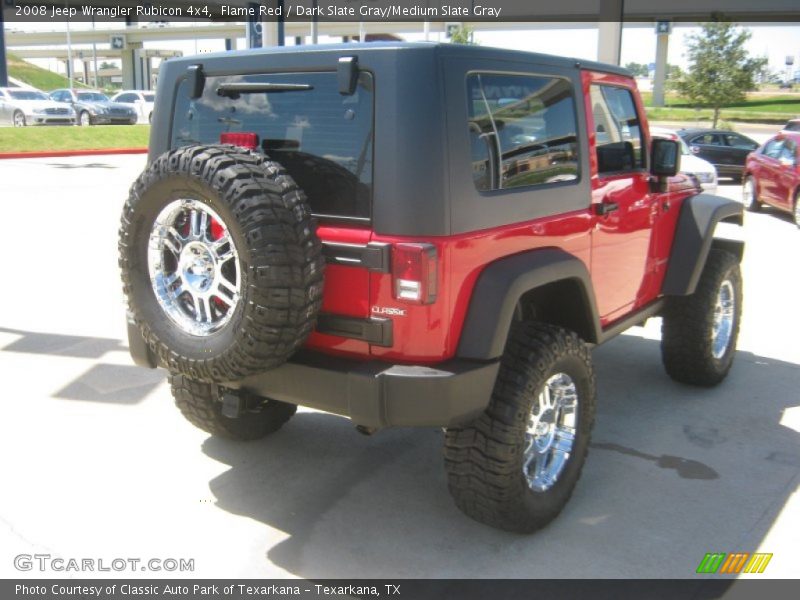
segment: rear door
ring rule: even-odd
[[[590,89],[585,101],[592,156],[592,204],[597,217],[593,234],[591,270],[600,317],[604,325],[619,318],[643,302],[648,280],[655,276],[655,266],[650,259],[655,224],[658,218],[657,197],[650,191],[650,177],[647,168],[647,144],[642,117],[643,111],[630,80],[624,77],[584,72],[584,87]]]
[[[739,167],[743,168],[748,154],[758,148],[758,144],[749,139],[735,133],[728,133],[721,136],[727,148],[726,157],[727,162],[733,170]]]
[[[693,154],[711,163],[718,168],[723,167],[729,164],[729,160],[726,155],[726,147],[720,134],[713,133],[705,133],[691,138],[688,143]]]

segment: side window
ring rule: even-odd
[[[775,139],[768,142],[765,146],[763,151],[764,155],[777,160],[780,156],[783,149],[784,144],[784,140],[780,139]]]
[[[591,85],[590,97],[595,127],[598,173],[610,173],[632,171],[645,168],[643,133],[632,95],[628,89],[606,85]]]
[[[722,141],[719,135],[715,134],[705,134],[700,136],[696,137],[692,140],[691,144],[700,145],[710,145],[719,146],[723,145]]]
[[[795,164],[796,160],[796,148],[794,143],[790,140],[786,140],[779,156],[779,159],[788,161],[792,164]]]
[[[127,93],[128,94],[123,94],[118,97],[116,101],[122,103],[131,103],[135,102],[136,98],[137,97],[133,94]]]
[[[521,75],[471,74],[467,77],[468,109],[473,180],[478,191],[515,188],[578,180],[578,156],[577,131],[573,90],[570,82],[560,78]]]
[[[724,136],[726,144],[732,147],[746,149],[752,149],[753,145],[750,141],[738,135],[734,134],[725,134]]]

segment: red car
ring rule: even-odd
[[[776,135],[757,150],[748,155],[745,166],[745,178],[743,186],[743,198],[746,209],[757,212],[764,203],[792,213],[796,224],[800,227],[800,157],[798,151],[800,144],[800,132],[796,133],[789,132]]]

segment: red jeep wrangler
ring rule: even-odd
[[[714,238],[718,221],[742,222],[741,204],[701,193],[696,181],[678,174],[678,143],[652,139],[631,74],[617,67],[557,57],[485,48],[426,44],[360,44],[236,52],[167,61],[161,72],[147,168],[131,188],[120,226],[120,265],[129,307],[130,350],[138,365],[168,368],[175,402],[190,422],[215,435],[251,440],[279,429],[301,405],[349,417],[365,434],[389,426],[445,427],[445,465],[454,502],[469,516],[502,529],[528,532],[552,521],[570,497],[586,457],[595,409],[595,382],[589,349],[654,315],[663,316],[662,358],[669,376],[686,383],[713,386],[726,376],[734,357],[741,307],[741,242]]]

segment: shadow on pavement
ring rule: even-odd
[[[300,577],[572,578],[576,577],[665,578],[691,577],[706,552],[755,551],[798,482],[800,469],[800,435],[780,422],[785,409],[798,403],[800,366],[739,352],[729,379],[715,389],[691,388],[671,382],[660,366],[659,342],[625,335],[594,351],[598,378],[598,413],[590,456],[572,500],[557,520],[536,535],[524,536],[495,531],[461,515],[449,499],[441,459],[442,432],[430,429],[395,429],[368,438],[357,434],[348,420],[320,413],[301,412],[277,434],[255,443],[236,443],[209,437],[202,451],[231,467],[208,484],[220,509],[264,523],[289,535],[283,542],[265,550],[265,559]]]
[[[166,379],[165,371],[139,368],[131,365],[122,365],[98,362],[81,375],[54,394],[55,398],[123,404],[134,404],[140,402]],[[0,327],[0,333],[19,335],[20,338],[2,347],[0,351],[84,359],[99,359],[109,352],[118,351],[127,351],[127,345],[116,339],[34,332]]]
[[[141,401],[166,379],[166,372],[162,370],[146,369],[135,366],[98,363],[89,369],[79,377],[53,395],[53,397],[64,399],[125,404],[135,404]]]
[[[127,351],[127,345],[116,339],[33,332],[0,327],[0,332],[22,336],[18,339],[0,349],[3,351],[94,359],[100,358],[108,352],[115,351]]]

